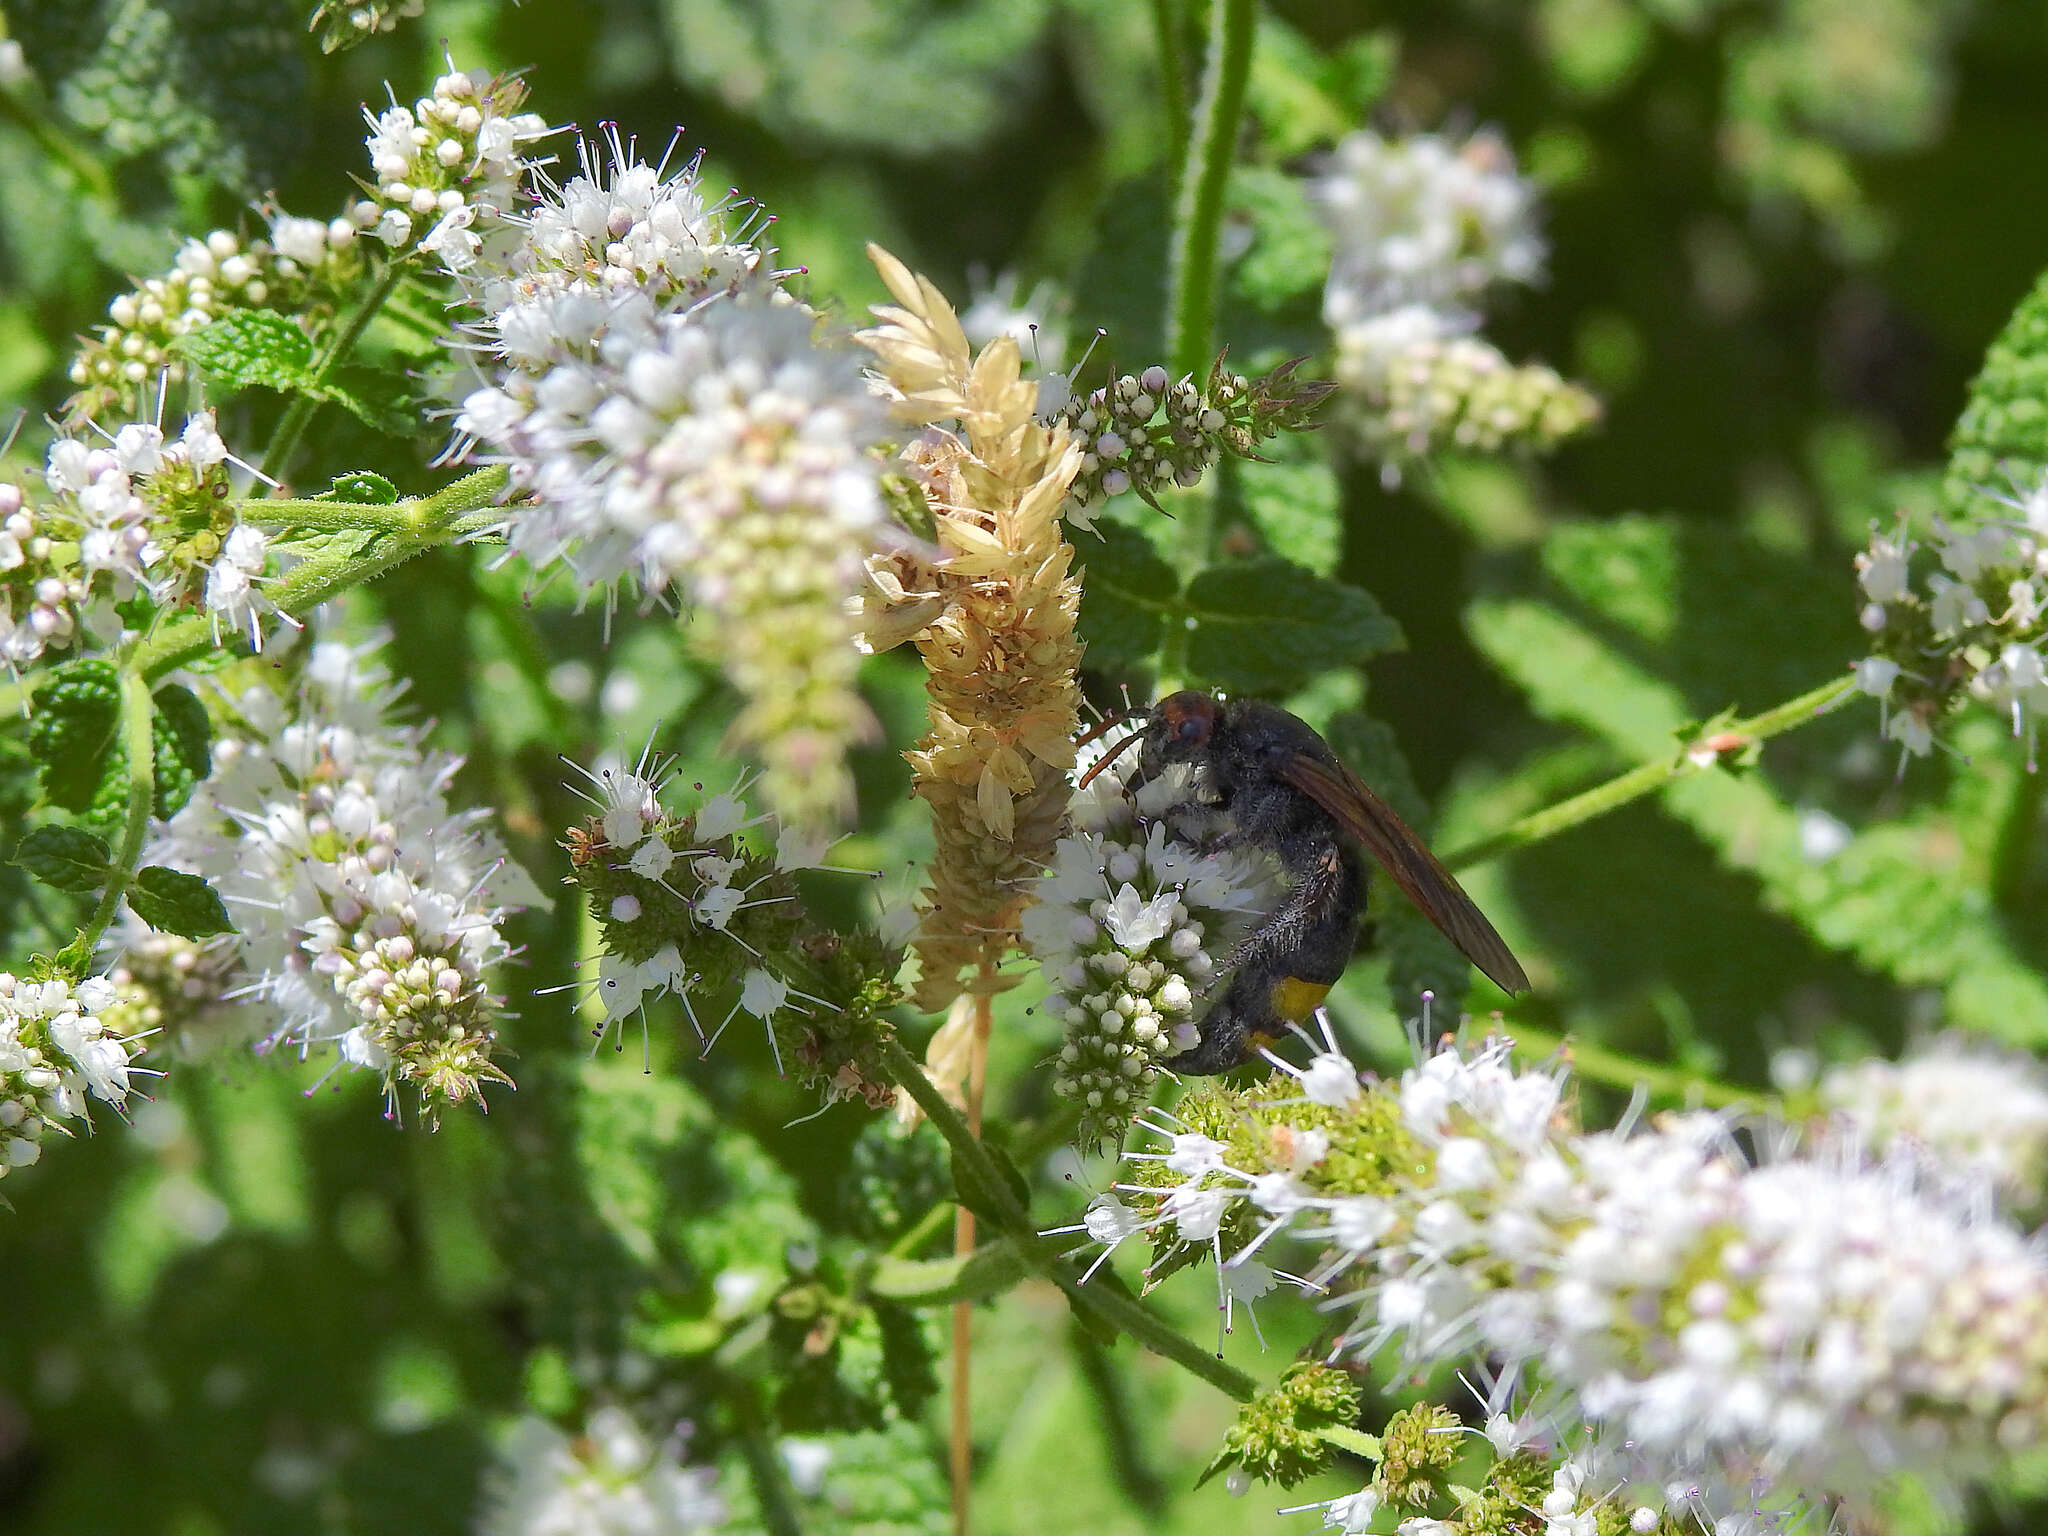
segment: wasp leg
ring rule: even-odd
[[[1332,930],[1342,929],[1347,938],[1356,927],[1364,878],[1354,862],[1333,846],[1322,850],[1279,908],[1233,949],[1220,974],[1232,974],[1269,956],[1310,949],[1320,952],[1332,950]],[[1344,960],[1336,965],[1339,975],[1350,954],[1349,942],[1343,945]]]

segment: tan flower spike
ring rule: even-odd
[[[932,1010],[964,991],[983,995],[1007,985],[995,968],[1013,944],[1032,878],[1048,859],[1065,811],[1078,720],[1075,675],[1082,649],[1074,631],[1080,593],[1059,513],[1081,463],[1081,450],[1062,425],[1044,426],[1035,418],[1036,388],[1023,377],[1015,339],[999,336],[973,357],[950,303],[931,283],[873,245],[868,250],[897,304],[874,310],[881,323],[857,338],[876,354],[898,418],[928,425],[901,455],[932,512],[940,559],[914,583],[936,614],[914,636],[928,669],[931,729],[911,754],[915,792],[932,804],[937,842],[914,941],[923,965],[917,1000]],[[869,626],[871,644],[893,638],[880,613]]]

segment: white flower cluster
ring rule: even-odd
[[[82,638],[111,641],[122,625],[111,604],[143,591],[159,604],[199,597],[212,617],[260,644],[260,619],[275,608],[256,584],[270,560],[267,535],[238,521],[228,492],[228,465],[236,464],[219,436],[211,410],[192,416],[175,440],[151,423],[130,423],[97,447],[70,436],[55,440],[47,457],[44,495],[32,502],[21,485],[0,482],[0,662],[17,671],[49,651],[75,647]]]
[[[607,1406],[591,1413],[580,1434],[572,1438],[547,1420],[531,1415],[521,1418],[504,1437],[495,1466],[486,1475],[484,1504],[477,1527],[482,1536],[691,1536],[716,1529],[726,1521],[728,1510],[715,1488],[716,1472],[681,1460],[686,1437],[679,1433],[657,1442],[622,1409]]]
[[[1896,1062],[1874,1059],[1831,1067],[1817,1085],[1819,1101],[1876,1152],[1898,1148],[1925,1154],[1938,1165],[1987,1182],[2017,1207],[2031,1210],[2040,1204],[2048,1171],[2048,1084],[2036,1060],[1951,1037]]]
[[[1646,1128],[1585,1135],[1569,1128],[1561,1071],[1512,1069],[1504,1040],[1471,1051],[1443,1050],[1390,1086],[1350,1087],[1351,1105],[1337,1110],[1341,1072],[1295,1099],[1238,1100],[1229,1142],[1169,1126],[1165,1151],[1139,1154],[1146,1173],[1090,1216],[1106,1240],[1137,1232],[1218,1251],[1228,1273],[1286,1229],[1323,1247],[1309,1284],[1337,1288],[1327,1305],[1357,1310],[1336,1350],[1362,1358],[1397,1340],[1413,1361],[1436,1363],[1482,1354],[1551,1396],[1553,1415],[1587,1427],[1574,1452],[1592,1487],[1677,1516],[1750,1519],[1838,1501],[1852,1516],[1904,1475],[1944,1495],[1994,1471],[2006,1453],[2040,1443],[2048,1411],[2048,1259],[2013,1226],[1919,1177],[1913,1159],[1862,1160],[1838,1142],[1757,1165],[1746,1159],[1727,1121],[1709,1114],[1672,1115]],[[1372,1191],[1343,1187],[1337,1166],[1386,1171]]]
[[[1363,129],[1346,137],[1322,161],[1306,190],[1332,234],[1333,261],[1325,292],[1324,317],[1337,335],[1336,378],[1357,407],[1353,414],[1365,448],[1383,459],[1389,480],[1398,478],[1400,464],[1444,447],[1490,452],[1514,443],[1545,449],[1582,429],[1598,415],[1593,397],[1544,366],[1517,367],[1479,336],[1476,306],[1494,284],[1537,282],[1547,253],[1536,225],[1536,191],[1516,170],[1511,149],[1500,135],[1485,130],[1460,142],[1432,133],[1393,139]]]
[[[488,989],[489,971],[509,953],[498,927],[509,910],[542,900],[529,878],[507,859],[482,810],[452,810],[445,794],[460,760],[422,748],[419,729],[392,725],[386,715],[397,694],[371,648],[324,643],[312,648],[296,699],[254,685],[233,700],[237,732],[215,740],[211,773],[145,852],[145,861],[201,873],[215,886],[237,924],[242,997],[260,1000],[276,1013],[267,1045],[335,1045],[341,1063],[381,1074],[391,1104],[401,1084],[413,1085],[429,1111],[476,1096],[485,1080],[506,1080],[491,1058],[499,1002]]]
[[[526,222],[526,242],[477,291],[485,316],[474,328],[498,362],[495,383],[465,398],[457,426],[511,466],[514,486],[529,493],[506,517],[509,546],[537,567],[561,561],[587,591],[632,575],[650,599],[674,586],[708,615],[704,637],[749,700],[736,729],[769,758],[768,796],[785,812],[818,824],[843,811],[852,791],[841,761],[845,745],[871,726],[855,687],[854,625],[845,605],[886,525],[875,446],[888,435],[887,415],[852,348],[819,341],[815,315],[780,291],[760,252],[698,195],[695,163],[664,179],[643,164],[617,163],[606,177],[593,167],[543,202]]]
[[[140,1038],[122,1036],[103,1020],[116,1003],[115,987],[99,976],[71,984],[59,979],[33,981],[0,971],[0,1179],[11,1169],[36,1162],[43,1138],[50,1126],[87,1118],[89,1094],[121,1110],[131,1088],[132,1060],[143,1049]]]
[[[1336,328],[1414,303],[1446,308],[1471,303],[1497,282],[1532,283],[1540,277],[1547,252],[1536,226],[1537,202],[1534,188],[1517,173],[1511,148],[1497,132],[1482,131],[1461,142],[1436,134],[1413,134],[1396,139],[1363,129],[1346,136],[1320,163],[1307,191],[1332,232],[1334,251],[1325,314]]]
[[[1249,850],[1214,851],[1214,816],[1191,803],[1191,776],[1182,764],[1133,789],[1129,753],[1073,796],[1069,827],[1020,922],[1023,939],[1038,958],[1050,989],[1044,1007],[1066,1030],[1056,1063],[1055,1094],[1082,1106],[1082,1141],[1120,1141],[1133,1115],[1145,1105],[1161,1061],[1198,1044],[1195,1016],[1228,951],[1280,898],[1271,861]]]
[[[1976,699],[2010,720],[2014,735],[2025,741],[2031,767],[2041,722],[2048,713],[2048,524],[2048,475],[2031,488],[2014,487],[2011,496],[1985,492],[1986,504],[2006,510],[1961,528],[1936,520],[1930,545],[1909,538],[1903,524],[1888,532],[1873,525],[1869,546],[1854,558],[1864,602],[1860,621],[1872,638],[1873,654],[1856,664],[1857,686],[1885,703],[1884,733],[1911,755],[1926,756],[1936,744],[1935,724],[1964,697]]]
[[[184,242],[170,271],[114,298],[96,338],[81,348],[68,373],[80,390],[78,414],[99,415],[122,405],[132,406],[161,379],[174,386],[185,381],[186,364],[170,343],[233,310],[264,307],[293,311],[316,295],[336,292],[359,269],[358,224],[346,216],[324,221],[277,213],[270,216],[269,237],[246,240],[225,228]],[[364,217],[374,217],[374,206],[364,204]]]
[[[364,114],[371,130],[366,142],[371,165],[373,200],[357,219],[397,252],[416,247],[421,254],[437,257],[450,272],[464,273],[476,262],[485,238],[503,229],[532,166],[522,155],[522,147],[553,132],[542,117],[519,111],[526,89],[517,78],[451,70],[436,80],[431,93],[408,108],[396,103],[377,115]]]

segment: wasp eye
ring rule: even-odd
[[[1175,694],[1162,701],[1158,708],[1158,715],[1164,721],[1171,740],[1175,746],[1186,749],[1205,747],[1212,737],[1217,717],[1217,707],[1214,699],[1192,690]]]
[[[1209,721],[1199,716],[1191,715],[1181,719],[1176,728],[1176,737],[1180,744],[1187,746],[1196,746],[1205,742],[1209,734]]]

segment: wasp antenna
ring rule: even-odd
[[[1078,781],[1077,789],[1085,789],[1092,780],[1133,745],[1143,739],[1143,733],[1135,732],[1119,742],[1102,756]]]
[[[1131,717],[1131,711],[1127,710],[1107,714],[1076,739],[1075,744],[1077,749],[1095,741]]]

